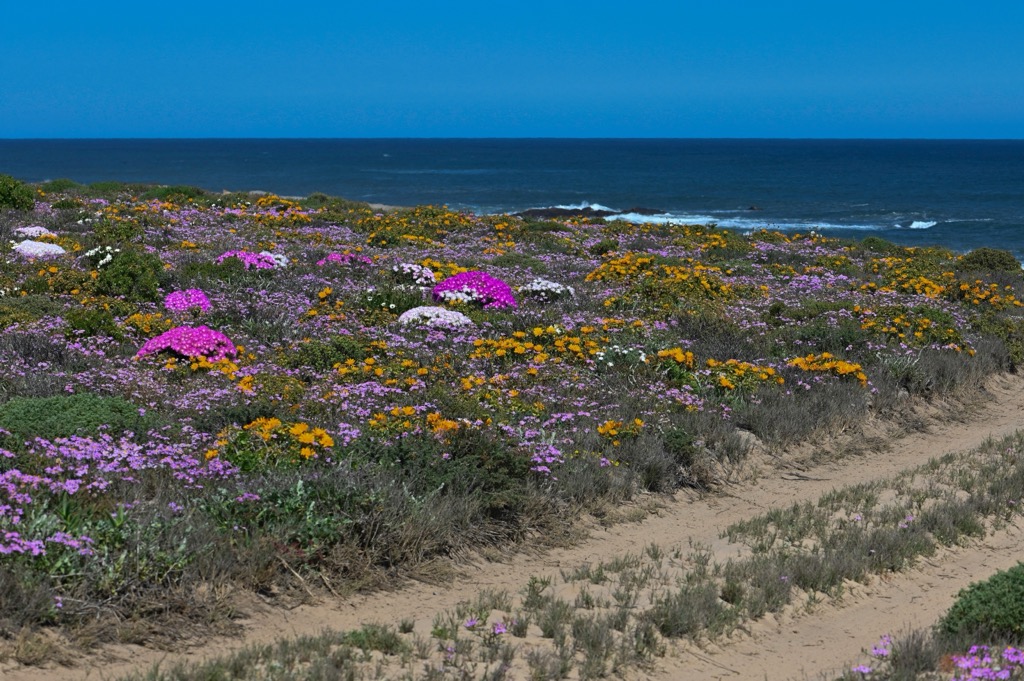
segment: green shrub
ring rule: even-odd
[[[140,435],[159,425],[154,417],[141,415],[138,407],[120,397],[104,397],[89,393],[42,398],[15,398],[0,406],[0,426],[11,433],[11,438],[17,442],[39,437],[50,440],[61,437],[96,435],[103,426],[106,433],[118,437],[129,431]]]
[[[996,271],[1021,273],[1021,264],[1011,252],[1005,250],[983,247],[974,250],[961,257],[956,264],[956,273],[982,271]]]
[[[68,337],[75,337],[83,336],[88,337],[105,336],[119,340],[123,338],[123,334],[110,311],[100,308],[76,308],[68,312],[65,316],[65,320],[68,326]]]
[[[101,270],[96,281],[96,292],[102,295],[120,296],[133,301],[156,301],[159,297],[159,283],[164,270],[162,261],[154,254],[133,250],[125,250],[114,257],[111,263]]]
[[[0,209],[5,208],[27,211],[32,210],[35,204],[34,194],[32,188],[24,183],[8,175],[0,175]]]
[[[986,636],[1000,639],[1021,640],[1024,635],[1024,562],[1005,571],[998,572],[985,581],[972,584],[959,592],[957,599],[938,625],[941,632],[949,634],[963,633]]]
[[[39,188],[46,193],[68,192],[74,190],[78,190],[82,189],[82,185],[72,180],[65,178],[60,178],[43,183]]]
[[[179,203],[183,203],[203,197],[209,194],[204,190],[193,186],[177,185],[172,186],[161,186],[152,188],[141,194],[140,198],[146,200],[151,200],[155,199],[163,201],[173,201]]]
[[[51,204],[52,208],[59,210],[73,210],[77,211],[82,208],[82,203],[76,199],[72,198],[66,198],[64,199],[59,199]]]
[[[15,295],[0,298],[0,330],[15,323],[35,321],[49,315],[58,314],[63,308],[50,295]]]
[[[888,255],[903,252],[904,248],[894,243],[875,236],[864,238],[858,245],[864,250],[879,254]]]
[[[1024,317],[1006,316],[991,312],[989,312],[972,319],[972,329],[981,333],[994,336],[1001,340],[1006,347],[1010,362],[1013,369],[1024,365]]]
[[[338,335],[326,341],[312,340],[301,344],[281,359],[282,366],[292,369],[303,367],[309,367],[319,372],[329,371],[335,364],[342,363],[349,358],[361,363],[367,356],[365,343],[356,337]]]
[[[602,239],[602,240],[590,246],[587,250],[590,254],[596,257],[600,257],[605,255],[618,249],[619,244],[617,239]]]
[[[116,221],[104,220],[95,225],[95,236],[100,245],[119,245],[134,242],[141,241],[144,235],[144,228],[139,224],[127,221]]]

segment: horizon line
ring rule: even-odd
[[[937,141],[1017,142],[1024,141],[1024,137],[822,137],[753,137],[731,136],[691,137],[672,137],[648,136],[636,137],[596,136],[590,137],[574,136],[570,137],[548,136],[428,136],[424,137],[406,136],[303,137],[299,136],[270,137],[266,136],[247,137],[239,136],[220,137],[216,136],[191,137],[187,136],[157,137],[139,136],[117,137],[100,137],[96,136],[82,137],[61,136],[57,137],[0,137],[0,142],[102,141],[413,141],[615,141]]]

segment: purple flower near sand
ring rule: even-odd
[[[224,334],[204,326],[195,327],[179,326],[149,340],[141,347],[136,356],[140,357],[168,350],[184,357],[194,357],[203,356],[212,361],[216,361],[229,357],[234,357],[237,353],[236,347]]]
[[[513,292],[510,286],[503,281],[480,271],[468,271],[451,276],[434,286],[431,293],[435,301],[481,303],[485,309],[492,309],[513,308],[517,306]]]
[[[167,295],[164,301],[164,306],[168,311],[181,313],[186,312],[192,309],[197,309],[201,312],[208,312],[212,308],[210,301],[202,290],[198,289],[189,289],[182,291],[176,291]]]

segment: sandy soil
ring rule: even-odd
[[[747,470],[745,480],[730,483],[714,495],[679,494],[674,500],[663,500],[655,514],[640,523],[625,523],[606,528],[594,525],[588,538],[572,548],[520,554],[493,563],[483,559],[462,567],[460,576],[449,585],[441,586],[413,582],[395,592],[364,595],[286,610],[272,609],[254,613],[245,623],[245,637],[204,641],[172,654],[125,646],[107,648],[71,667],[27,668],[0,664],[0,677],[12,681],[68,680],[110,678],[163,661],[206,658],[257,642],[267,643],[283,636],[320,633],[324,628],[351,629],[372,621],[393,624],[413,617],[427,632],[433,616],[486,589],[520,592],[531,575],[558,577],[560,570],[628,553],[637,554],[652,543],[665,547],[686,546],[692,541],[708,545],[721,557],[735,554],[736,548],[717,536],[725,526],[774,508],[816,498],[833,488],[885,478],[943,453],[973,448],[987,439],[1009,435],[1024,425],[1024,378],[1001,377],[990,382],[984,401],[951,417],[949,411],[932,410],[929,429],[897,439],[884,449],[817,465],[786,466],[766,455]],[[773,679],[815,678],[849,664],[883,634],[932,624],[949,606],[958,589],[1024,559],[1024,532],[1010,526],[970,548],[943,551],[909,571],[851,589],[840,601],[821,603],[810,609],[798,608],[748,625],[726,639],[699,649],[691,644],[673,645],[654,668],[630,674],[635,679]]]

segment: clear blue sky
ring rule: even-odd
[[[540,2],[535,0],[275,2],[249,1],[107,2],[6,0],[0,12],[0,138],[37,137],[907,137],[1024,138],[1024,1],[998,0],[736,2],[707,0]]]

